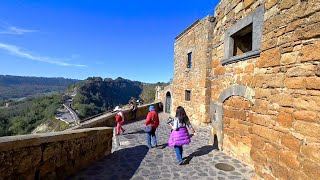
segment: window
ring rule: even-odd
[[[231,36],[233,39],[234,43],[233,52],[233,56],[236,56],[241,55],[252,50],[252,22],[251,24],[245,27],[236,33]]]
[[[191,52],[187,54],[187,68],[191,68],[192,64],[192,52]]]
[[[232,26],[225,32],[224,49],[224,60],[222,61],[222,65],[229,64],[260,56],[260,51],[262,35],[264,16],[264,6],[259,6],[250,14],[237,22]]]
[[[185,99],[186,101],[190,101],[191,99],[191,90],[186,90],[185,93]]]

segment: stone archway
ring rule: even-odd
[[[253,89],[250,88],[245,86],[239,85],[236,85],[229,87],[223,91],[220,95],[216,104],[212,102],[210,103],[210,107],[212,115],[212,126],[215,128],[218,141],[218,148],[223,151],[223,146],[224,132],[223,134],[224,123],[223,119],[224,115],[223,105],[224,101],[231,97],[232,96],[240,96],[248,100],[253,104],[254,102],[254,93]]]
[[[166,94],[165,99],[165,103],[164,107],[165,109],[165,113],[171,114],[169,113],[171,113],[172,105],[172,97],[170,92],[169,90]]]

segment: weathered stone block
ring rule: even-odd
[[[253,125],[252,128],[252,132],[257,135],[265,138],[273,142],[278,142],[279,140],[279,132],[273,130],[267,127],[257,125]]]
[[[284,83],[287,88],[296,89],[302,89],[306,87],[306,82],[305,78],[301,77],[293,77],[289,78],[285,78]]]
[[[304,96],[300,95],[296,97],[298,98],[293,98],[293,106],[297,109],[307,110],[312,111],[320,111],[320,97],[316,96]]]
[[[257,67],[261,67],[260,68],[264,67],[268,67],[279,66],[280,64],[280,48],[276,47],[262,52],[260,58],[257,63]]]
[[[280,61],[282,65],[284,65],[293,64],[297,62],[297,60],[299,52],[297,51],[293,52],[287,53],[281,55],[281,57]]]
[[[307,77],[306,80],[306,88],[309,89],[320,90],[320,77]]]
[[[233,129],[237,127],[238,125],[239,124],[237,119],[230,119],[230,128]]]
[[[223,75],[225,72],[225,67],[219,67],[214,70],[214,75]]]
[[[258,149],[252,148],[250,152],[250,156],[255,163],[262,165],[266,163],[267,159],[264,155],[265,154]]]
[[[253,105],[253,110],[258,113],[265,114],[267,114],[269,102],[265,100],[261,100],[257,99],[255,102],[254,107]]]
[[[280,152],[281,151],[276,148],[271,144],[267,144],[266,149],[265,147],[265,152],[267,156],[267,159],[270,161],[275,162],[279,162]]]
[[[302,65],[295,66],[287,70],[286,75],[290,77],[307,76],[312,76],[316,73],[314,72],[315,66],[311,64],[304,64]]]
[[[308,176],[313,179],[318,179],[320,176],[320,170],[319,172],[320,167],[319,164],[317,164],[309,160],[306,160],[302,162],[302,168],[304,173]]]
[[[306,143],[301,146],[301,151],[303,155],[316,162],[319,164],[320,164],[320,143]]]
[[[272,7],[277,4],[278,0],[266,0],[265,3],[265,7],[266,9],[270,9]]]
[[[309,39],[318,37],[320,34],[320,32],[318,28],[320,26],[320,22],[316,23],[306,26],[302,26],[304,27],[299,28],[296,30],[294,35],[295,37],[296,38],[301,40],[302,39]],[[317,57],[319,60],[319,55]],[[304,61],[303,59],[302,61]]]
[[[277,94],[270,96],[269,99],[271,102],[279,104],[281,106],[289,107],[293,107],[293,104],[294,100],[292,96],[285,94]]]
[[[302,52],[301,61],[309,61],[320,60],[320,55],[319,51],[320,47],[320,41],[319,41],[312,44],[306,45],[302,47]]]
[[[320,138],[320,125],[316,123],[307,122],[303,121],[301,121],[297,120],[293,122],[293,128],[297,131],[306,136],[314,137],[316,138]]]
[[[318,64],[315,70],[315,75],[319,77],[320,75],[320,64]]]
[[[277,120],[278,123],[282,126],[288,127],[292,127],[292,119],[293,119],[291,114],[287,113],[283,111],[279,112],[279,113],[276,120]]]
[[[269,87],[275,88],[280,87],[284,87],[284,74],[279,74],[281,73],[275,75],[271,75],[271,77],[266,81],[266,85],[267,89]]]
[[[266,127],[275,125],[275,121],[274,121],[272,116],[268,115],[254,114],[250,114],[250,118],[249,121],[255,124],[262,125],[262,126],[266,126]]]
[[[284,166],[281,165],[276,162],[272,162],[271,165],[271,171],[273,175],[277,178],[282,179],[288,179],[288,169]]]
[[[300,161],[299,163],[298,158],[297,153],[296,153],[292,151],[289,151],[285,150],[280,152],[280,162],[291,168],[295,170],[299,170],[300,166]]]
[[[269,89],[255,88],[255,97],[259,99],[260,98],[266,98],[270,96],[271,94],[271,90]]]
[[[296,171],[289,168],[288,171],[289,169],[288,174],[288,178],[291,180],[305,180],[310,179],[309,177],[305,175],[306,174],[300,171]]]
[[[251,137],[252,146],[256,148],[261,150],[265,149],[266,145],[266,143],[264,139],[259,136],[252,134]]]
[[[281,144],[287,147],[291,150],[297,153],[299,153],[300,152],[301,142],[300,140],[289,134],[284,134],[281,138]]]
[[[299,3],[299,1],[297,0],[281,0],[279,4],[279,8],[280,10],[287,9],[288,9],[295,5]]]
[[[294,118],[298,120],[306,121],[311,122],[319,122],[320,124],[320,113],[318,112],[312,111],[302,110],[298,110],[293,113]]]

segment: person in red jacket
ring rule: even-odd
[[[122,113],[120,108],[118,107],[120,106],[116,106],[114,110],[112,111],[117,112],[116,116],[115,117],[117,125],[116,130],[116,135],[120,135],[120,131],[121,129],[124,134],[125,131],[126,130],[122,128],[122,125],[124,121],[124,118],[123,113]]]
[[[152,137],[154,142],[154,146],[153,147],[157,147],[157,139],[155,134],[156,130],[159,125],[159,119],[158,114],[155,110],[155,108],[154,106],[150,106],[149,108],[149,112],[147,116],[145,124],[146,126],[150,125],[152,126],[152,130],[149,132],[147,132],[147,144],[150,149],[152,147],[151,143],[151,137]]]

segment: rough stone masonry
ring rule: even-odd
[[[316,179],[320,177],[320,51],[320,0],[222,0],[215,8],[214,14],[197,21],[176,37],[174,48],[174,76],[172,84],[161,92],[158,96],[165,106],[170,106],[172,116],[177,106],[183,106],[193,123],[200,125],[212,126],[212,133],[217,135],[220,149],[253,166],[258,176],[265,179]],[[165,104],[169,93],[170,95],[170,104]]]

